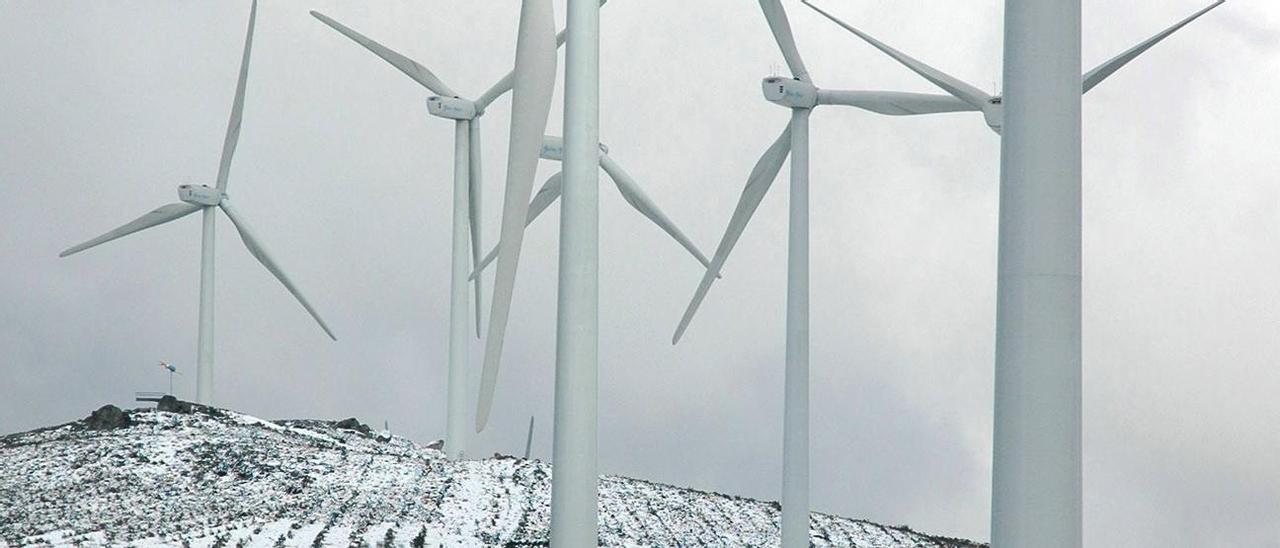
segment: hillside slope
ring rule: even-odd
[[[451,463],[439,452],[400,438],[380,436],[357,424],[304,420],[271,422],[223,410],[177,406],[176,411],[103,409],[84,421],[0,438],[0,546],[55,544],[163,546],[539,546],[547,544],[551,465],[539,461],[507,458]],[[610,546],[760,546],[777,544],[778,514],[777,504],[617,477],[602,477],[600,543]],[[884,547],[969,547],[977,544],[816,513],[811,520],[812,543],[817,546]]]

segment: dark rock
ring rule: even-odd
[[[156,409],[160,411],[184,414],[191,414],[193,410],[192,404],[182,401],[171,395],[165,395],[157,403]]]
[[[334,424],[334,428],[356,431],[368,435],[372,435],[373,433],[370,427],[361,423],[356,418],[347,418]]]
[[[86,426],[92,430],[113,430],[130,426],[132,422],[128,413],[113,405],[108,404],[93,412],[85,421]]]
[[[444,440],[436,440],[427,446],[427,448],[439,451],[442,451],[444,446]]]

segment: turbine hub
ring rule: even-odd
[[[178,194],[181,201],[195,205],[208,206],[215,206],[219,205],[225,196],[223,192],[211,187],[203,185],[193,185],[187,184],[178,186]]]
[[[811,83],[791,78],[777,77],[769,77],[762,80],[762,88],[765,98],[769,101],[788,108],[802,108],[806,109],[816,107],[818,100],[818,89]]]
[[[480,114],[475,103],[469,100],[458,97],[448,97],[434,96],[427,99],[427,103],[428,111],[431,115],[443,118],[455,120],[472,120]]]

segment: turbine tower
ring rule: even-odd
[[[633,177],[609,156],[608,146],[600,144],[600,165],[613,181],[626,202],[670,236],[706,268],[710,265],[710,261],[643,191]],[[561,194],[563,183],[563,172],[558,172],[550,177],[533,197],[529,206],[527,226],[532,224]],[[564,139],[545,135],[540,155],[543,160],[563,161]],[[481,260],[471,277],[476,278],[496,258],[501,246],[501,242]],[[487,418],[492,406],[492,399],[481,404],[481,414]]]
[[[599,6],[592,0],[567,0],[567,22],[570,32],[567,40],[563,126],[565,135],[564,180],[561,210],[553,448],[553,461],[556,471],[552,479],[550,544],[559,547],[597,546],[598,542],[598,263],[599,90]]]
[[[1082,184],[1080,59],[1081,51],[1081,0],[1007,0],[1005,8],[1005,91],[1008,95],[1001,151],[1001,166],[997,288],[992,517],[992,544],[996,547],[1036,546],[1070,548],[1082,547],[1082,395],[1081,326]]]
[[[231,162],[239,139],[257,5],[254,0],[251,8],[237,87],[216,181],[216,187],[200,185],[182,185],[178,187],[179,202],[162,206],[107,233],[63,251],[60,256],[65,257],[145,229],[173,221],[199,211],[203,214],[201,257],[199,329],[197,361],[197,402],[206,405],[213,405],[214,354],[213,337],[214,244],[216,209],[221,209],[232,222],[250,253],[287,288],[331,339],[336,340],[332,332],[312,306],[270,255],[254,234],[241,213],[233,206],[227,190]]]
[[[997,297],[991,546],[1077,547],[1082,545],[1081,234],[1081,96],[1114,72],[1180,28],[1223,3],[1218,1],[1080,76],[1080,0],[1007,0],[1005,15],[1004,76],[1007,98],[992,96],[893,49],[803,0],[806,4],[983,114],[989,126],[1002,135]]]
[[[386,61],[434,94],[426,100],[429,114],[455,122],[455,131],[449,357],[445,447],[446,456],[454,460],[465,458],[469,437],[466,421],[466,393],[469,359],[467,329],[468,300],[467,293],[468,265],[480,265],[481,242],[480,217],[482,172],[480,134],[480,121],[489,105],[512,89],[515,76],[514,69],[499,80],[475,100],[466,99],[457,94],[430,70],[421,64],[316,11],[311,11],[314,17]],[[473,276],[475,299],[475,333],[479,338],[481,327],[481,281]],[[564,42],[564,35],[562,31],[555,39],[557,48]],[[471,255],[468,259],[468,245]]]

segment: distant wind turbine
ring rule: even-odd
[[[434,94],[426,100],[430,115],[455,121],[454,173],[449,364],[446,421],[445,452],[450,459],[457,460],[465,457],[469,436],[466,422],[467,400],[468,340],[466,332],[467,317],[468,244],[471,252],[470,263],[472,267],[481,263],[481,229],[480,224],[482,165],[480,134],[480,121],[489,105],[512,89],[516,76],[514,68],[475,100],[463,98],[425,66],[316,11],[310,11],[314,17],[386,61]],[[475,297],[474,319],[476,336],[481,335],[481,282],[477,277],[473,280]],[[563,31],[555,37],[556,48],[563,44],[564,36]]]
[[[169,222],[199,211],[203,213],[201,251],[200,305],[197,365],[197,402],[206,405],[213,404],[213,369],[214,363],[213,332],[213,308],[215,209],[221,209],[236,228],[249,252],[287,288],[331,339],[337,340],[328,326],[254,235],[242,214],[233,206],[227,191],[230,167],[240,133],[257,3],[253,0],[237,86],[227,133],[225,139],[215,187],[200,185],[182,185],[177,188],[181,202],[165,205],[98,237],[67,249],[59,255],[65,257],[148,228]]]
[[[175,366],[170,364],[163,361],[161,361],[157,364],[168,372],[169,387],[168,394],[170,395],[174,395],[173,388],[173,376],[176,374],[181,375],[177,370]]]

